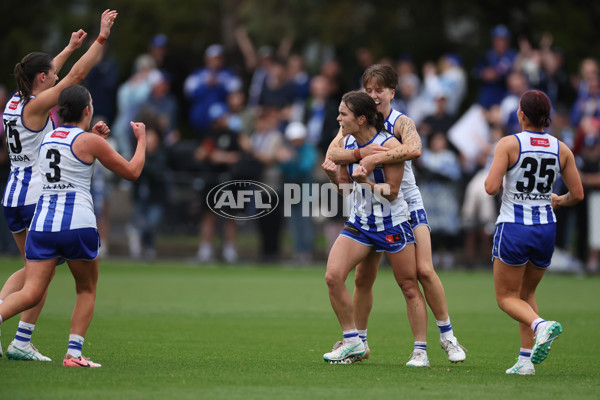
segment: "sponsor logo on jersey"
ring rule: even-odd
[[[532,138],[534,137],[530,138],[530,143],[532,146],[543,147],[550,147],[550,143],[548,139],[544,138]]]
[[[55,130],[51,135],[52,138],[57,138],[64,139],[68,137],[69,133],[69,131],[67,131]]]
[[[9,109],[14,110],[16,110],[18,106],[19,102],[20,101],[13,101],[15,100],[11,101],[9,105]]]

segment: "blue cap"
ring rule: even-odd
[[[223,55],[224,51],[224,47],[222,45],[218,44],[211,44],[205,51],[205,57],[215,57]]]
[[[151,47],[159,47],[166,46],[168,39],[166,35],[164,34],[156,34],[152,39],[150,43]]]
[[[510,38],[511,36],[509,29],[504,25],[497,25],[492,29],[491,34],[492,38]]]

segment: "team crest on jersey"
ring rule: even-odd
[[[16,110],[18,106],[19,102],[20,101],[13,101],[15,100],[11,101],[9,105],[9,109],[14,110]]]
[[[68,137],[69,132],[67,131],[65,131],[55,130],[51,135],[52,138],[57,138],[64,139]]]
[[[530,138],[530,143],[532,146],[543,147],[550,147],[550,143],[548,139],[544,138],[532,138],[534,137]]]

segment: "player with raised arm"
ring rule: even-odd
[[[516,365],[506,370],[506,374],[535,375],[534,364],[541,363],[547,356],[553,342],[563,330],[561,324],[555,321],[547,321],[539,317],[535,291],[551,261],[556,239],[556,218],[553,209],[562,206],[572,206],[583,200],[584,192],[573,154],[566,144],[544,132],[551,122],[551,102],[542,91],[528,90],[521,97],[517,113],[522,132],[502,138],[497,145],[485,185],[486,192],[492,196],[503,190],[501,206],[493,241],[493,264],[496,299],[500,308],[519,323],[521,346]],[[559,173],[569,190],[565,195],[559,196],[551,192]]]
[[[386,128],[402,143],[393,149],[374,145],[367,146],[358,150],[350,151],[341,146],[341,133],[335,138],[328,150],[327,156],[339,165],[358,161],[369,172],[377,165],[385,165],[405,162],[405,170],[401,188],[404,198],[408,204],[410,215],[410,224],[415,236],[418,279],[422,286],[427,302],[433,313],[440,331],[440,343],[451,362],[463,362],[466,357],[465,351],[454,335],[448,312],[444,288],[433,267],[430,231],[420,192],[412,170],[411,161],[421,155],[421,141],[413,121],[407,116],[391,108],[391,102],[394,97],[398,79],[396,71],[390,66],[375,63],[364,72],[362,81],[365,92],[376,101],[378,111],[384,115]],[[373,288],[382,254],[373,252],[356,268],[354,293],[355,317],[357,326],[367,349],[365,359],[370,355],[367,339],[367,328],[369,315],[373,304]],[[413,352],[407,366],[423,367],[429,365],[425,342],[415,342]]]
[[[349,363],[364,356],[367,349],[360,337],[354,319],[355,314],[353,301],[345,284],[348,273],[373,252],[385,252],[392,266],[395,278],[402,290],[406,301],[408,316],[416,342],[426,341],[426,304],[418,286],[413,234],[408,221],[409,217],[408,208],[400,189],[404,168],[404,163],[392,163],[377,167],[369,172],[357,162],[341,167],[328,158],[322,165],[330,180],[343,195],[344,189],[343,185],[352,183],[353,207],[344,228],[333,245],[328,258],[326,277],[330,300],[343,332],[343,341],[330,352],[323,355],[324,360],[331,363]],[[373,99],[363,92],[355,91],[344,95],[340,104],[338,119],[343,140],[343,147],[353,152],[372,143],[392,149],[400,145],[398,140],[385,129],[383,115],[379,112]]]
[[[75,280],[76,300],[72,315],[68,349],[63,365],[67,367],[101,367],[83,356],[81,352],[86,332],[91,322],[94,310],[98,275],[98,250],[100,245],[90,188],[95,160],[122,178],[129,180],[136,180],[141,173],[145,160],[146,138],[144,124],[131,122],[132,129],[137,139],[136,151],[131,160],[127,161],[106,142],[109,130],[101,132],[88,132],[93,114],[93,104],[88,90],[79,84],[65,88],[58,99],[59,113],[64,125],[46,134],[42,140],[38,162],[41,179],[42,189],[31,224],[25,247],[25,282],[21,290],[8,296],[0,306],[0,323],[40,302],[47,290],[59,261],[65,259]]]
[[[3,117],[11,166],[11,171],[2,201],[3,212],[23,258],[28,229],[42,188],[41,180],[36,162],[41,141],[44,135],[55,128],[50,111],[57,103],[59,95],[64,88],[81,82],[94,65],[102,50],[103,44],[109,36],[111,28],[117,15],[116,11],[106,10],[102,13],[100,32],[98,38],[75,64],[64,78],[58,82],[58,73],[69,56],[80,47],[87,35],[82,29],[72,33],[68,46],[54,58],[44,53],[36,52],[26,55],[15,67],[15,76],[18,90],[8,102]],[[14,360],[26,360],[51,361],[48,357],[43,356],[31,343],[31,336],[45,300],[45,293],[40,302],[30,309],[23,312],[15,338],[10,344],[7,350],[7,358]],[[0,292],[0,303],[10,295],[23,287],[26,271],[22,268],[11,275]],[[97,130],[106,130],[105,125],[98,125]]]

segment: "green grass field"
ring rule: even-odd
[[[600,386],[600,310],[600,279],[547,274],[538,291],[538,302],[543,316],[561,321],[564,331],[545,362],[536,367],[537,376],[505,376],[504,371],[513,364],[519,348],[517,324],[498,309],[495,303],[491,272],[447,272],[439,274],[445,285],[454,331],[468,351],[466,362],[455,365],[449,363],[438,343],[439,334],[431,313],[429,317],[429,356],[432,369],[411,369],[404,366],[412,350],[412,339],[406,316],[404,301],[389,269],[382,269],[375,287],[375,303],[369,328],[370,360],[352,365],[327,365],[321,357],[342,334],[329,303],[324,277],[324,268],[298,269],[253,266],[231,267],[198,267],[185,263],[156,263],[151,265],[102,261],[95,316],[84,343],[84,354],[104,366],[98,369],[68,369],[61,366],[68,339],[70,315],[75,297],[72,276],[64,266],[59,269],[51,286],[46,305],[32,339],[41,352],[54,360],[50,363],[16,362],[0,358],[0,399],[280,399],[399,398],[422,399],[597,399]],[[2,343],[5,351],[15,332],[17,317],[2,324]],[[0,263],[0,281],[4,281],[19,265],[18,259],[2,259]]]

